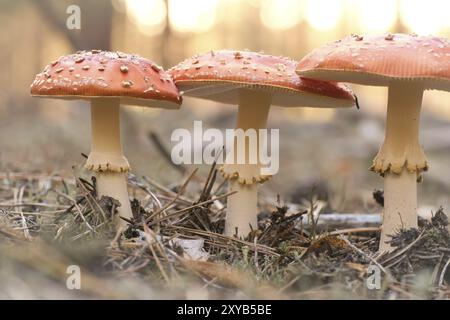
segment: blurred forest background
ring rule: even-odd
[[[35,75],[47,64],[60,56],[82,49],[101,49],[137,53],[167,68],[196,53],[222,48],[247,49],[299,59],[316,47],[354,33],[412,32],[450,37],[450,0],[416,0],[207,0],[0,0],[0,58],[4,65],[0,77],[0,170],[71,174],[71,166],[84,162],[80,154],[89,152],[90,116],[86,103],[30,98],[29,87]],[[280,128],[281,164],[279,174],[260,189],[273,201],[279,192],[286,201],[298,201],[309,194],[312,185],[317,185],[322,197],[328,197],[334,209],[341,212],[366,212],[377,209],[373,205],[372,190],[382,187],[382,179],[367,170],[383,139],[387,89],[353,86],[359,98],[362,110],[296,109],[272,108],[268,127]],[[204,120],[204,127],[233,128],[236,108],[187,98],[179,111],[167,111],[124,106],[122,114],[122,126],[124,150],[136,174],[148,175],[165,184],[181,181],[182,175],[168,163],[148,137],[153,131],[170,151],[172,130],[181,127],[192,128],[194,120]],[[419,189],[420,202],[424,211],[442,205],[450,211],[450,93],[434,91],[425,94],[421,127],[421,141],[428,155],[431,167]],[[67,7],[73,3],[81,8],[81,30],[67,30]]]

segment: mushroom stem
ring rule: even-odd
[[[270,108],[271,100],[271,94],[269,93],[247,90],[240,90],[236,129],[243,129],[241,130],[253,129],[257,130],[257,147],[252,149],[249,144],[250,140],[246,135],[244,144],[245,152],[245,163],[241,164],[237,163],[236,154],[237,156],[239,146],[235,138],[234,148],[235,152],[235,157],[233,167],[239,176],[256,176],[260,175],[259,154],[259,148],[260,144],[258,130],[266,128],[267,120]],[[258,183],[252,180],[248,181],[243,181],[239,179],[230,179],[229,184],[229,192],[237,192],[227,198],[227,211],[225,227],[225,234],[231,236],[237,234],[239,237],[248,235],[252,228],[257,230],[257,201]],[[250,149],[258,150],[258,163],[254,164],[250,163]]]
[[[384,211],[382,219],[380,246],[380,251],[390,251],[393,249],[388,242],[392,238],[389,236],[394,234],[403,228],[410,228],[417,227],[418,223],[417,212],[417,174],[404,171],[400,174],[386,174],[384,181],[384,192],[385,196],[384,201]]]
[[[92,171],[96,172],[97,184],[97,193],[99,198],[104,195],[111,197],[119,201],[121,205],[118,209],[119,215],[127,218],[131,218],[132,214],[127,187],[127,173],[129,169],[128,162],[122,153],[122,149],[120,135],[120,99],[97,98],[91,100],[91,152],[86,163],[86,167]],[[118,225],[126,225],[123,220],[119,218]]]
[[[253,229],[257,229],[257,201],[258,185],[256,184],[246,185],[240,184],[238,180],[229,180],[229,192],[237,192],[234,194],[229,196],[227,200],[227,211],[225,223],[225,234],[229,236],[237,235],[239,237],[246,237],[251,230],[250,225]]]
[[[420,115],[423,93],[423,84],[417,82],[395,81],[389,87],[386,131],[385,140],[376,160],[382,163],[384,178],[385,201],[380,244],[380,251],[391,251],[392,247],[387,243],[392,235],[403,228],[407,229],[417,227],[417,181],[421,171],[426,170],[427,166],[426,158],[419,141],[419,129]]]

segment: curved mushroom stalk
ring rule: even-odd
[[[269,93],[252,91],[243,89],[239,93],[239,102],[236,129],[242,129],[245,135],[241,135],[245,140],[239,139],[235,131],[234,152],[227,158],[227,162],[222,168],[222,173],[229,180],[229,192],[237,192],[229,196],[227,200],[227,211],[225,229],[225,234],[231,236],[236,234],[239,236],[246,236],[252,229],[257,229],[257,200],[258,184],[266,181],[269,177],[261,175],[260,170],[259,148],[260,144],[259,129],[266,128],[267,120],[271,103],[271,94]],[[255,129],[256,135],[252,136],[248,129]],[[239,159],[238,155],[245,156],[245,159]]]
[[[123,156],[120,135],[120,99],[97,98],[91,100],[91,124],[92,128],[91,139],[91,151],[85,166],[88,169],[96,173],[97,181],[97,192],[99,197],[105,195],[118,200],[121,204],[118,209],[119,215],[127,218],[131,218],[132,214],[127,187],[127,173],[130,168],[127,159]],[[119,225],[126,225],[123,220],[119,219]]]
[[[395,234],[399,229],[417,227],[417,182],[421,172],[426,170],[428,166],[424,152],[419,142],[419,129],[420,115],[423,93],[423,84],[419,82],[407,81],[393,81],[389,87],[389,91],[385,140],[380,150],[374,160],[371,169],[384,177],[384,191],[385,202],[380,244],[380,251],[391,251],[391,246],[385,242],[390,240],[389,236]]]

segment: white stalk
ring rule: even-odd
[[[127,173],[129,170],[129,166],[128,162],[124,156],[122,150],[120,134],[120,99],[99,98],[91,100],[91,152],[85,166],[96,173],[97,183],[97,191],[99,198],[104,195],[118,200],[121,204],[118,210],[119,215],[128,219],[132,217],[132,213],[127,188]],[[126,222],[119,218],[119,226],[125,226]]]
[[[384,209],[380,245],[380,251],[391,251],[392,247],[387,242],[392,238],[388,237],[401,229],[417,227],[417,178],[421,171],[427,169],[427,161],[419,142],[419,127],[420,115],[423,93],[423,84],[415,82],[395,81],[389,87],[389,93],[387,115],[386,134],[384,143],[374,162],[375,170],[384,174]]]
[[[247,177],[243,184],[241,179],[235,179],[231,178],[229,181],[229,192],[237,192],[227,198],[227,210],[225,228],[225,234],[231,236],[237,234],[239,237],[247,235],[251,230],[250,225],[255,231],[257,228],[257,204],[258,182],[254,182],[250,177],[260,177],[260,164],[248,164],[249,156],[249,140],[246,138],[245,149],[245,154],[246,164],[232,164],[233,171],[237,172],[240,177]],[[271,95],[267,93],[242,90],[240,93],[236,129],[253,129],[257,130],[266,128],[267,120],[271,102]],[[259,154],[259,139],[257,149]],[[239,150],[235,149],[235,156]],[[258,181],[264,181],[262,178]]]
[[[382,218],[381,236],[380,243],[380,251],[391,251],[392,247],[387,242],[392,238],[389,236],[394,234],[403,228],[412,228],[418,226],[417,205],[417,174],[414,172],[408,172],[404,169],[401,174],[394,174],[390,173],[385,176],[384,181],[384,210]]]

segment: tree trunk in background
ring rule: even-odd
[[[111,50],[111,32],[113,8],[110,0],[79,0],[65,1],[43,0],[35,0],[33,2],[47,23],[51,25],[57,30],[63,33],[67,38],[75,50],[88,50],[92,49]],[[78,5],[81,10],[81,30],[69,30],[66,26],[66,21],[68,17],[66,10],[69,5]]]
[[[166,24],[162,34],[161,33],[162,40],[160,43],[160,48],[161,52],[160,57],[160,62],[164,69],[171,67],[172,61],[170,61],[170,54],[169,56],[170,48],[170,44],[171,30],[169,18],[169,2],[168,0],[164,0],[166,7]]]

